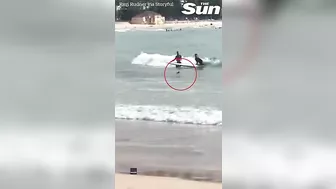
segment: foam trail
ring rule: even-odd
[[[104,170],[109,171],[114,167],[114,161],[110,161],[114,154],[114,150],[113,129],[107,127],[103,128],[96,127],[90,128],[78,128],[69,126],[67,129],[60,127],[52,127],[44,125],[47,129],[38,128],[38,127],[25,130],[19,129],[2,129],[0,135],[0,169],[13,169],[18,170],[33,167],[40,167],[49,172],[50,173],[56,173],[70,171],[78,171],[104,168]]]
[[[152,54],[141,52],[141,54],[140,54],[132,60],[132,64],[142,65],[147,66],[160,67],[164,67],[171,61],[175,58],[175,55],[166,55],[156,54]],[[222,63],[219,59],[215,58],[201,57],[201,58],[204,62],[204,63],[214,67],[221,67]],[[186,57],[183,57],[189,60],[194,64],[196,64],[194,57],[190,56]],[[182,64],[191,64],[185,60],[181,60]]]
[[[67,124],[58,124],[54,123],[50,124],[32,124],[23,123],[9,124],[5,123],[8,128],[1,128],[0,133],[0,188],[17,189],[23,188],[28,189],[62,188],[65,189],[86,189],[97,188],[97,184],[99,183],[100,188],[110,188],[115,184],[111,182],[114,172],[115,162],[114,153],[115,149],[114,138],[114,130],[110,124],[103,126],[99,124],[85,127],[81,125]],[[24,124],[25,128],[21,128]]]
[[[115,110],[115,115],[116,119],[139,120],[153,121],[162,122],[181,123],[186,124],[209,125],[222,125],[222,111],[213,108],[207,107],[197,107],[199,108],[191,107],[184,107],[164,106],[142,105],[131,105],[119,104],[121,105],[116,105]]]
[[[224,183],[228,185],[239,182],[245,186],[240,188],[258,188],[263,186],[267,188],[327,188],[336,189],[336,165],[334,161],[336,158],[336,150],[331,146],[327,147],[320,144],[314,143],[303,137],[290,139],[290,135],[286,139],[274,137],[271,139],[263,139],[252,136],[248,134],[237,134],[226,132],[222,137],[222,148],[226,150],[223,154],[222,174]]]

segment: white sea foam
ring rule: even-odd
[[[139,31],[150,31],[154,32],[163,31],[167,31],[165,29],[155,28],[140,28],[136,30]]]
[[[42,168],[47,171],[53,173],[58,173],[71,170],[80,170],[101,169],[109,171],[113,169],[115,160],[110,159],[114,157],[114,130],[112,126],[101,128],[100,126],[94,127],[74,127],[70,126],[65,129],[63,124],[61,128],[55,125],[45,125],[41,127],[30,126],[29,129],[16,129],[12,127],[10,130],[1,129],[0,136],[0,169],[14,170],[18,170],[26,168],[37,167]]]
[[[171,61],[175,58],[175,55],[167,55],[155,54],[151,54],[142,52],[132,60],[132,64],[144,65],[147,66],[160,67],[164,67]],[[222,63],[219,59],[215,58],[201,57],[201,58],[204,62],[204,63],[214,67],[219,66],[219,68],[222,64]],[[188,56],[187,57],[183,57],[189,60],[194,64],[196,63],[193,56]],[[184,60],[182,60],[181,63],[184,64],[190,64],[188,61]]]
[[[188,124],[209,125],[221,125],[222,121],[222,111],[213,108],[205,107],[185,107],[165,106],[143,105],[129,105],[119,104],[121,105],[116,105],[115,110],[115,115],[116,119],[139,120],[155,121],[160,122],[183,123]]]
[[[132,28],[126,28],[124,29],[115,29],[115,32],[129,32],[142,31],[157,32],[167,31],[165,29],[149,28],[140,28],[136,29]]]
[[[249,134],[236,134],[229,132],[223,132],[222,141],[223,154],[222,159],[222,170],[223,182],[230,186],[239,183],[240,188],[277,188],[327,188],[336,189],[336,165],[334,162],[336,158],[336,151],[332,146],[328,146],[310,141],[307,137],[306,139],[295,136],[292,137],[288,136],[285,139],[281,137],[276,137],[264,139],[260,137],[253,137]]]
[[[130,29],[116,29],[115,32],[126,32],[130,31]]]

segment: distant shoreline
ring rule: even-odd
[[[125,30],[132,30],[151,29],[174,29],[193,28],[221,28],[222,26],[222,21],[220,20],[198,20],[196,21],[166,21],[166,23],[161,25],[156,25],[136,24],[131,24],[128,22],[116,22],[115,25],[115,29],[116,31]]]

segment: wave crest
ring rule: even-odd
[[[207,107],[197,107],[199,108],[191,107],[180,107],[168,106],[138,105],[116,105],[115,110],[115,119],[140,120],[163,122],[179,123],[186,124],[209,125],[222,125],[222,111]]]
[[[132,60],[132,64],[143,65],[147,66],[160,67],[165,67],[167,64],[168,63],[175,58],[175,55],[167,55],[155,54],[151,54],[142,52]],[[221,67],[222,65],[222,63],[220,59],[216,58],[201,57],[205,64],[208,64],[209,66],[216,67]],[[192,56],[187,56],[189,57],[183,57],[189,60],[194,64],[197,64]],[[188,64],[188,62],[185,62],[185,64]],[[184,63],[182,59],[182,64]]]

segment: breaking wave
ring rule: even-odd
[[[132,60],[132,64],[143,65],[147,66],[160,67],[165,67],[167,64],[168,63],[175,58],[175,55],[167,55],[155,54],[151,54],[142,52]],[[213,67],[221,67],[222,65],[222,63],[220,59],[215,58],[201,57],[205,64],[207,64]],[[195,64],[196,63],[193,57],[191,56],[187,56],[189,57],[183,57],[189,60],[193,63]],[[183,62],[186,60],[182,60],[182,65],[183,63],[188,64],[188,62]]]
[[[143,105],[116,105],[115,110],[115,119],[137,120],[154,121],[161,122],[180,123],[185,124],[208,125],[222,125],[222,111],[213,108],[205,107],[185,107],[165,106]]]
[[[46,171],[53,172],[75,170],[81,171],[104,168],[103,170],[113,169],[115,163],[110,159],[114,154],[114,129],[109,124],[102,127],[99,125],[95,125],[95,127],[77,127],[73,125],[62,125],[45,124],[37,126],[31,126],[25,130],[19,127],[11,126],[12,129],[3,129],[0,133],[0,170],[16,168],[23,169],[33,166],[42,168]],[[8,144],[11,148],[6,147]]]
[[[300,188],[304,189],[313,188],[327,188],[334,189],[336,185],[335,179],[336,167],[334,161],[336,157],[336,150],[331,146],[327,146],[313,142],[304,137],[291,136],[287,136],[286,140],[282,137],[265,138],[252,135],[227,131],[223,131],[222,140],[222,148],[226,150],[222,157],[223,167],[222,177],[228,188],[250,189],[251,188],[267,188],[271,189],[282,188]]]

